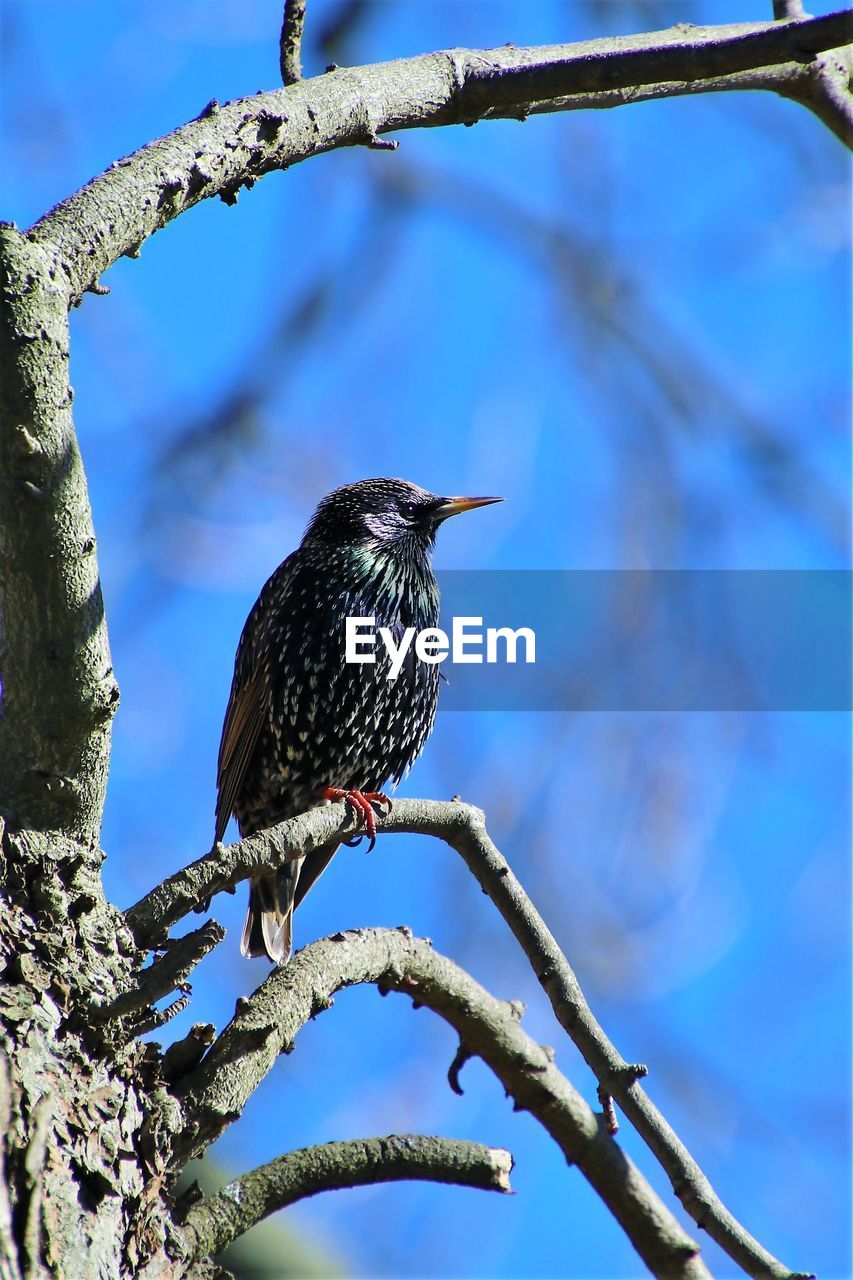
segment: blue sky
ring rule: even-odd
[[[216,753],[236,640],[262,582],[296,543],[317,499],[337,484],[373,474],[402,475],[439,492],[504,493],[507,502],[442,528],[435,561],[443,569],[849,569],[849,166],[839,142],[791,102],[741,93],[404,135],[396,154],[352,149],[265,179],[231,209],[216,200],[190,212],[108,273],[109,298],[88,298],[71,319],[76,422],[90,483],[116,671],[122,690],[104,835],[106,889],[123,906],[210,845]],[[731,1208],[788,1265],[839,1280],[851,1274],[848,1216],[850,1157],[850,1011],[849,714],[776,712],[444,713],[405,794],[465,797],[487,808],[492,833],[562,942],[603,1025],[626,1058],[650,1063],[649,1089]],[[315,1199],[288,1212],[288,1224],[321,1241],[353,1277],[626,1279],[643,1273],[621,1232],[528,1117],[513,1114],[481,1063],[466,1066],[461,1100],[444,1083],[454,1037],[427,1013],[362,989],[343,994],[272,1073],[215,1154],[234,1173],[309,1141],[403,1130],[443,1132],[508,1146],[517,1157],[513,1199],[421,1186],[377,1188]],[[4,215],[23,226],[119,157],[220,101],[276,85],[278,6],[255,1],[172,4],[5,0],[4,11]],[[372,856],[344,850],[296,917],[297,946],[340,927],[408,923],[501,996],[526,999],[528,1031],[558,1048],[558,1062],[591,1102],[594,1081],[558,1031],[526,963],[460,862],[423,838],[382,838]],[[358,63],[452,46],[567,40],[693,22],[765,20],[771,4],[382,2],[372,3],[336,61]],[[266,970],[238,957],[243,894],[213,903],[229,937],[197,973],[189,1020],[224,1021]],[[328,62],[314,41],[337,7],[309,1],[306,72]],[[624,1145],[665,1193],[651,1158],[624,1125]],[[713,1274],[735,1274],[707,1241]]]

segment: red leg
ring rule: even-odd
[[[383,792],[362,792],[354,789],[350,790],[334,787],[326,787],[320,791],[320,797],[333,802],[343,800],[352,808],[356,817],[360,817],[369,838],[368,853],[372,850],[376,842],[376,829],[374,805],[387,805],[387,812],[391,812],[392,802]],[[354,842],[347,841],[343,843],[358,843],[359,836]]]

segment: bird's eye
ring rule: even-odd
[[[408,518],[413,517],[417,511],[417,507],[415,503],[411,502],[406,502],[401,505],[402,514]]]

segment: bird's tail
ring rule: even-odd
[[[292,919],[297,882],[303,859],[298,859],[287,863],[274,872],[262,874],[252,879],[250,884],[249,905],[241,940],[241,953],[248,957],[267,956],[273,964],[285,964],[290,957],[292,949]]]

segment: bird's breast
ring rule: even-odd
[[[330,785],[377,789],[390,779],[398,780],[422,749],[432,727],[438,699],[438,667],[417,660],[412,636],[395,678],[391,678],[392,658],[378,630],[386,628],[398,653],[407,629],[415,632],[438,625],[438,592],[432,574],[396,575],[388,572],[343,580],[329,572],[294,584],[271,621],[266,642],[270,673],[269,730],[274,765],[292,788]],[[346,661],[346,618],[373,618],[376,638],[372,662]]]

